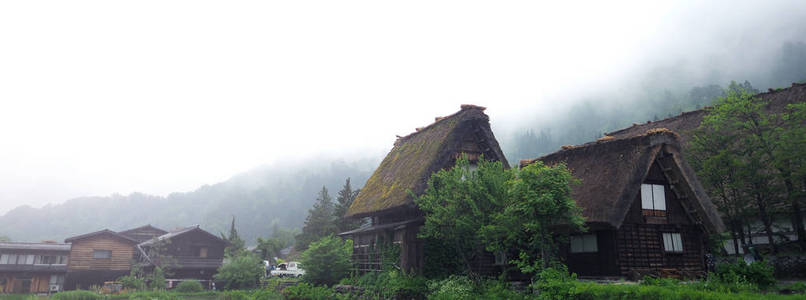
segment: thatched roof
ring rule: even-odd
[[[640,186],[657,157],[671,155],[672,168],[679,174],[686,193],[706,228],[711,232],[720,232],[724,228],[715,206],[711,202],[696,178],[693,171],[684,160],[680,153],[679,135],[667,129],[653,129],[643,134],[622,139],[612,138],[568,148],[539,158],[521,161],[521,166],[525,166],[539,160],[550,166],[562,162],[566,163],[573,176],[581,180],[581,184],[573,186],[572,197],[583,210],[583,215],[589,223],[598,224],[619,228],[640,190]]]
[[[452,166],[458,153],[471,153],[484,155],[486,159],[502,161],[507,166],[506,160],[490,128],[488,116],[483,112],[485,108],[473,105],[462,105],[460,111],[447,117],[438,117],[435,122],[407,136],[398,139],[389,153],[365,184],[344,217],[362,217],[378,213],[387,212],[401,208],[414,208],[413,200],[408,191],[418,194],[423,192],[431,175],[438,170]]]
[[[604,134],[607,136],[611,136],[615,138],[623,138],[633,136],[640,135],[653,128],[667,128],[680,134],[684,145],[691,136],[693,130],[697,128],[707,113],[705,109],[697,110],[683,113],[677,116],[657,121],[637,124],[627,128]],[[756,95],[769,102],[768,110],[777,113],[783,111],[788,104],[806,102],[806,84],[793,83],[791,87],[777,90],[770,90]]]

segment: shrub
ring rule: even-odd
[[[90,300],[103,299],[103,296],[93,292],[84,290],[77,290],[73,291],[69,291],[61,292],[57,293],[51,297],[51,299],[58,300]]]
[[[182,292],[186,293],[193,292],[200,292],[204,290],[203,286],[200,282],[193,280],[189,280],[191,281],[183,281],[178,284],[175,288],[177,292]]]
[[[301,261],[305,269],[303,280],[316,285],[331,285],[348,276],[352,265],[351,259],[352,251],[352,240],[343,241],[340,237],[328,236],[310,244],[307,250],[302,253]]]
[[[756,261],[748,265],[743,260],[739,259],[735,263],[729,264],[722,264],[717,266],[714,276],[721,281],[727,283],[748,283],[756,286],[761,289],[766,289],[774,285],[776,282],[774,275],[774,268],[770,265],[763,261]]]
[[[296,285],[288,287],[283,290],[283,295],[285,293],[286,299],[295,300],[295,299],[302,300],[320,300],[333,299],[340,296],[335,294],[332,290],[326,287],[322,286],[314,286],[308,283],[303,282]]]
[[[378,273],[376,272],[367,273],[359,277],[346,278],[339,283],[343,284],[354,285],[364,288],[366,294],[377,296],[373,298],[391,299],[396,297],[405,299],[418,298],[416,299],[424,298],[428,292],[427,281],[425,277],[408,275],[395,270]]]
[[[218,273],[214,277],[217,282],[222,282],[222,289],[250,289],[255,287],[264,273],[261,260],[254,254],[247,252],[243,252],[237,256],[229,258],[229,261],[218,269]]]
[[[440,300],[449,299],[474,299],[474,283],[465,276],[458,276],[452,275],[446,279],[427,282],[429,292],[428,299],[436,299]]]

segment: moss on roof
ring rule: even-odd
[[[482,138],[492,149],[487,149],[493,154],[485,156],[491,159],[505,160],[489,128],[489,118],[483,113],[484,107],[469,105],[463,105],[460,111],[450,116],[437,118],[435,122],[428,126],[421,128],[409,135],[398,139],[394,146],[368,180],[346,213],[345,217],[361,217],[376,212],[388,210],[413,204],[413,200],[408,191],[418,194],[424,190],[427,180],[433,172],[445,167],[446,162],[452,161],[454,153],[458,149],[462,134],[458,132],[460,128],[471,128],[470,124],[479,124],[481,134],[486,136]]]

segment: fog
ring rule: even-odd
[[[156,195],[195,190],[199,186],[220,182],[261,165],[293,167],[293,162],[380,159],[391,147],[396,135],[405,135],[443,115],[457,111],[461,103],[484,105],[504,149],[525,128],[538,130],[574,118],[568,114],[576,104],[591,103],[598,110],[631,110],[641,106],[657,90],[683,91],[698,86],[748,80],[757,88],[783,87],[799,73],[780,76],[788,65],[780,59],[787,46],[806,42],[806,4],[802,1],[703,1],[553,2],[410,1],[402,2],[354,1],[227,2],[201,1],[147,1],[125,2],[93,1],[0,1],[0,208],[0,214],[20,205],[40,206],[77,197],[139,192]]]

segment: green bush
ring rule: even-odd
[[[428,291],[427,281],[425,277],[408,275],[395,270],[383,272],[373,272],[367,273],[359,277],[352,277],[343,279],[340,283],[343,284],[359,286],[365,289],[365,293],[381,298],[386,299],[397,297],[407,299],[415,298],[419,299],[425,297]]]
[[[103,296],[93,292],[84,290],[77,290],[73,291],[69,291],[61,292],[57,293],[51,297],[51,299],[58,300],[90,300],[103,299]]]
[[[334,291],[327,287],[323,286],[314,286],[308,283],[303,282],[296,285],[288,287],[283,290],[283,294],[285,295],[286,299],[293,300],[320,300],[335,299],[340,297],[340,295],[335,294]]]
[[[345,241],[340,238],[332,236],[327,236],[309,245],[308,249],[303,252],[301,260],[305,270],[303,280],[316,285],[331,285],[348,276],[352,265],[351,259],[352,253],[352,241],[348,240]]]
[[[178,284],[175,289],[175,291],[180,292],[188,293],[195,292],[200,292],[204,290],[203,286],[202,285],[199,281],[191,280],[189,281],[183,281]]]
[[[222,282],[222,288],[226,290],[231,289],[250,289],[256,287],[264,273],[263,266],[260,259],[254,254],[247,252],[243,252],[237,256],[229,258],[228,262],[220,267],[217,274],[214,277],[217,282]]]
[[[452,275],[445,279],[430,281],[427,284],[429,292],[428,299],[440,300],[457,299],[474,299],[474,283],[465,276],[460,276]]]
[[[738,283],[736,284],[748,283],[754,285],[759,288],[764,290],[775,285],[776,281],[774,274],[774,268],[770,265],[763,261],[756,261],[748,265],[743,260],[739,259],[735,263],[729,264],[721,264],[717,266],[716,271],[713,275],[719,280],[725,283]]]

